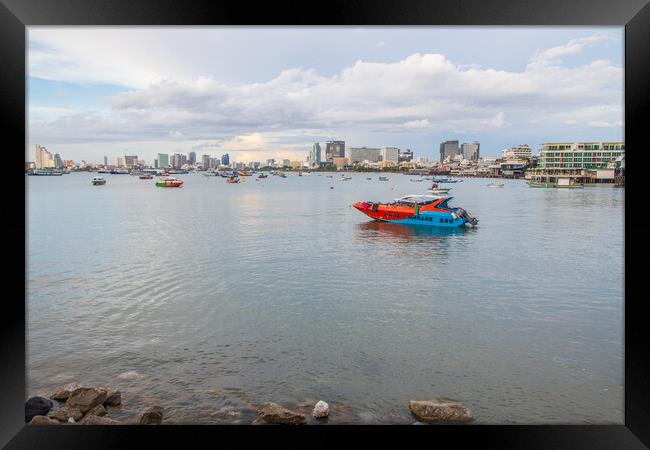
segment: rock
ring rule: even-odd
[[[76,423],[75,419],[73,417],[69,417],[68,422],[71,423]]]
[[[265,420],[260,417],[257,417],[253,422],[252,421],[250,425],[269,425]]]
[[[122,423],[118,421],[111,419],[107,417],[103,417],[94,415],[90,415],[86,417],[81,421],[76,424],[87,425],[122,425]]]
[[[121,405],[121,393],[119,390],[112,388],[106,388],[107,393],[107,397],[104,403],[105,405],[110,406],[117,406]]]
[[[77,408],[73,408],[65,406],[65,407],[59,409],[52,413],[50,417],[62,422],[67,422],[72,418],[75,422],[83,417],[83,413]]]
[[[98,416],[104,416],[108,413],[107,412],[103,405],[101,405],[101,404],[94,407],[86,413],[86,417],[93,415]]]
[[[318,418],[323,418],[328,417],[329,413],[329,406],[326,402],[321,400],[317,402],[314,408],[312,413],[313,417]]]
[[[53,393],[50,398],[54,400],[63,401],[67,400],[72,392],[82,386],[76,383],[71,383],[60,388]]]
[[[158,425],[162,423],[163,417],[163,408],[159,406],[152,406],[144,409],[139,415],[137,421],[139,424],[146,425]]]
[[[79,409],[84,414],[96,406],[101,405],[107,400],[107,394],[106,390],[90,387],[80,387],[71,393],[66,403],[67,407],[74,407]]]
[[[465,423],[475,420],[471,411],[461,404],[456,402],[444,400],[411,400],[409,404],[409,408],[411,412],[419,421],[429,423]]]
[[[60,423],[56,420],[55,420],[43,415],[36,415],[30,420],[29,425],[57,425]]]
[[[52,401],[44,397],[35,396],[28,399],[25,405],[25,421],[26,423],[31,421],[33,417],[38,416],[46,416],[50,410],[53,406]]]
[[[295,425],[306,424],[307,422],[307,417],[303,414],[298,413],[284,408],[277,404],[271,402],[267,402],[258,410],[258,414],[268,423]]]

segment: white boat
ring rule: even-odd
[[[504,186],[504,184],[499,184],[491,183],[493,184],[488,184],[487,187],[494,188],[503,188]]]

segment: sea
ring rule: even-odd
[[[460,402],[472,411],[476,424],[624,424],[624,189],[603,185],[574,189],[534,189],[523,180],[464,179],[449,186],[450,205],[462,207],[479,220],[477,227],[456,230],[375,222],[350,206],[357,201],[389,201],[408,194],[426,194],[431,182],[419,176],[390,174],[387,181],[378,181],[379,173],[351,173],[352,180],[342,181],[337,173],[287,174],[287,178],[247,176],[242,184],[227,184],[223,178],[191,173],[176,176],[184,181],[182,188],[160,188],[136,176],[103,174],[107,185],[91,186],[92,173],[72,173],[57,177],[26,177],[26,294],[27,396],[48,395],[69,382],[116,386],[122,393],[122,407],[108,408],[109,417],[129,422],[147,405],[162,405],[166,424],[249,424],[257,417],[256,409],[268,401],[308,414],[319,399],[330,404],[329,424],[411,424],[417,420],[409,412],[409,400],[448,399]]]

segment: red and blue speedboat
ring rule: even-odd
[[[358,210],[375,220],[403,224],[424,225],[444,227],[460,227],[468,224],[476,227],[479,221],[462,208],[449,207],[448,202],[453,197],[446,197],[431,195],[407,195],[389,203],[367,202],[359,202],[352,205]]]

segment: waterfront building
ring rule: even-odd
[[[337,170],[343,169],[347,164],[348,166],[348,159],[344,157],[335,156],[332,161],[335,166]]]
[[[382,147],[381,152],[381,157],[382,161],[386,164],[390,162],[394,163],[395,166],[399,161],[399,148],[395,147]]]
[[[440,144],[440,162],[444,162],[446,160],[451,160],[455,156],[460,153],[459,146],[459,140],[454,140],[452,141],[445,141]]]
[[[406,151],[399,151],[398,157],[398,161],[401,162],[411,162],[413,159],[413,152],[409,149],[404,150]]]
[[[158,153],[158,164],[159,168],[167,168],[169,165],[169,155],[167,154]]]
[[[465,159],[473,161],[478,161],[480,154],[480,143],[477,141],[470,143],[463,143],[461,146],[461,153]]]
[[[515,159],[518,160],[531,160],[532,156],[532,151],[527,144],[522,144],[508,149],[502,150],[502,159],[506,159],[511,160]]]
[[[597,183],[614,182],[615,175],[614,171],[617,158],[624,156],[625,150],[625,142],[604,142],[579,142],[543,143],[539,154],[536,168],[528,171],[530,176],[539,176],[560,175],[579,178],[588,183],[593,182]]]
[[[325,150],[326,157],[326,162],[333,162],[333,157],[345,157],[345,141],[326,141],[326,152]]]
[[[36,144],[35,153],[35,165],[37,169],[52,168],[55,166],[53,157],[51,153],[43,146]]]
[[[65,167],[67,168],[71,168],[75,165],[74,164],[73,160],[65,160],[64,163]]]
[[[229,166],[230,162],[229,155],[230,154],[226,153],[221,157],[221,165],[228,166]]]
[[[57,152],[54,156],[54,166],[56,169],[60,169],[64,167],[63,162],[59,154]]]
[[[268,167],[274,167],[276,162],[274,158],[269,158],[271,159],[267,159],[266,163]]]
[[[156,169],[160,168],[159,167],[158,159],[154,159],[154,168]]]
[[[302,167],[303,165],[302,161],[291,161],[290,163],[290,167],[293,169],[298,169]]]
[[[208,170],[206,169],[210,168],[210,162],[211,158],[209,155],[205,154],[203,155],[202,156],[202,164],[203,170]]]
[[[319,143],[314,143],[310,152],[309,157],[309,162],[311,167],[315,166],[316,167],[320,166],[321,160],[321,148]]]
[[[187,162],[188,160],[188,164],[195,165],[196,163],[196,153],[192,151],[193,152],[189,152]]]
[[[125,165],[128,167],[132,167],[136,165],[137,165],[138,158],[137,155],[125,155],[124,159],[125,161]]]
[[[104,156],[103,161],[104,168],[105,167],[109,166],[108,165],[108,161],[107,156]]]
[[[365,161],[374,162],[378,162],[381,157],[381,148],[370,148],[363,146],[365,147],[350,147],[345,149],[345,156],[349,161],[350,164],[361,163]]]
[[[120,167],[124,167],[125,165],[125,161],[123,157],[118,156],[117,159],[117,166]]]

